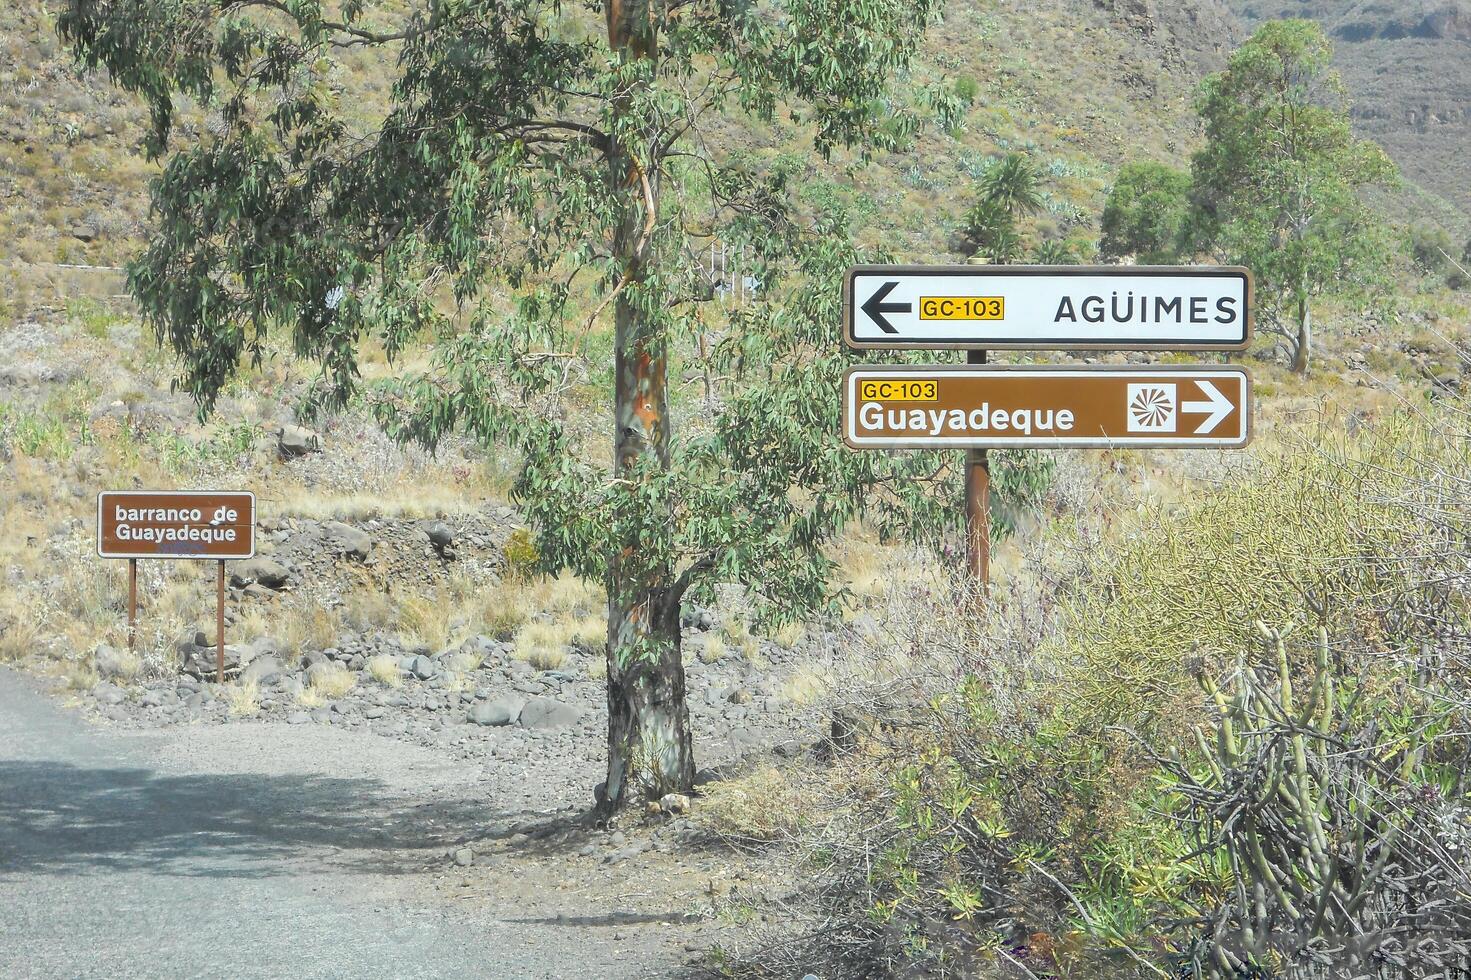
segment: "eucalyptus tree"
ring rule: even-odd
[[[803,615],[834,600],[826,543],[854,518],[935,541],[954,532],[954,461],[938,454],[850,454],[837,440],[839,279],[856,257],[838,220],[792,209],[801,172],[740,148],[750,133],[775,124],[803,133],[821,157],[902,149],[926,117],[949,123],[955,96],[920,86],[907,103],[887,96],[888,82],[904,74],[938,0],[400,0],[74,0],[59,27],[79,58],[149,104],[148,150],[167,162],[153,188],[153,237],[129,270],[131,288],[158,335],[182,356],[182,383],[206,412],[243,361],[262,358],[273,330],[288,334],[296,355],[319,364],[315,404],[332,409],[360,398],[394,434],[432,446],[456,429],[517,454],[522,464],[512,492],[536,530],[541,563],[607,586],[608,772],[601,807],[691,787],[695,769],[679,644],[681,606],[726,582],[744,583],[760,608],[777,617]],[[744,249],[764,301],[721,312],[700,259],[714,235]],[[430,337],[432,365],[372,385],[360,383],[357,353],[373,337],[393,356]],[[590,449],[583,420],[605,403],[613,457]]]
[[[1207,143],[1191,160],[1198,235],[1227,259],[1252,269],[1264,325],[1286,339],[1294,372],[1308,370],[1313,333],[1312,306],[1315,297],[1331,289],[1347,295],[1369,296],[1379,287],[1389,250],[1384,223],[1360,196],[1366,188],[1391,183],[1397,175],[1393,165],[1376,143],[1354,137],[1344,88],[1332,66],[1332,45],[1317,24],[1303,19],[1265,23],[1229,60],[1227,68],[1204,81],[1197,101]]]

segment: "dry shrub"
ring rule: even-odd
[[[1138,715],[1179,694],[1191,696],[1191,665],[1216,661],[1255,642],[1254,622],[1281,624],[1316,622],[1326,610],[1345,628],[1369,631],[1358,639],[1377,645],[1375,613],[1409,584],[1412,570],[1395,556],[1425,554],[1434,530],[1404,505],[1426,481],[1471,468],[1467,442],[1447,437],[1425,418],[1401,415],[1351,438],[1331,423],[1306,437],[1259,448],[1251,469],[1172,513],[1160,508],[1146,513],[1135,528],[1095,553],[1061,603],[1057,646],[1046,655],[1067,666],[1083,725]]]
[[[230,715],[239,717],[254,715],[259,709],[259,692],[258,685],[255,680],[226,686],[224,693],[224,698]]]
[[[327,700],[334,700],[342,697],[352,690],[357,682],[354,673],[337,664],[333,664],[328,669],[309,673],[309,682],[307,686],[313,689]]]
[[[401,638],[406,645],[420,644],[437,653],[449,645],[452,633],[450,622],[455,610],[454,602],[443,592],[430,595],[413,595],[402,600],[399,609],[399,630]]]
[[[765,766],[744,775],[707,784],[701,788],[699,805],[693,811],[694,819],[698,824],[724,837],[746,842],[770,842],[789,839],[810,823],[815,800],[811,774],[794,773],[771,766]]]
[[[540,670],[558,669],[567,662],[567,647],[571,640],[571,633],[566,624],[533,622],[524,626],[516,635],[513,656],[530,664]]]
[[[345,623],[358,632],[366,632],[376,629],[383,629],[393,622],[395,614],[394,605],[391,598],[384,592],[370,588],[364,587],[356,589],[347,595],[342,605],[342,616]]]
[[[374,655],[368,662],[367,667],[369,675],[377,682],[391,688],[401,687],[403,683],[403,674],[397,658],[387,654]]]

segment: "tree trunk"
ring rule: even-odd
[[[1292,367],[1295,373],[1306,374],[1308,370],[1311,350],[1312,334],[1311,312],[1308,300],[1305,295],[1298,299],[1298,325]]]
[[[612,558],[608,582],[607,679],[609,720],[607,778],[599,798],[599,810],[608,815],[637,797],[688,791],[693,785],[694,763],[679,632],[680,602],[670,557],[650,558],[635,529]],[[667,470],[669,462],[669,421],[667,397],[667,339],[660,324],[650,322],[636,301],[646,281],[659,193],[657,161],[639,158],[657,143],[650,135],[647,149],[619,142],[609,148],[609,177],[622,208],[612,247],[623,273],[615,306],[615,477],[636,482]],[[606,0],[610,48],[626,60],[655,58],[655,37],[646,0]],[[631,110],[632,100],[625,96],[614,111]]]

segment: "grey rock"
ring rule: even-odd
[[[307,651],[302,656],[300,660],[300,666],[309,670],[313,665],[330,663],[330,659],[327,654],[321,651]]]
[[[283,456],[291,458],[321,451],[320,439],[317,433],[305,427],[294,425],[284,425],[277,432],[278,449]]]
[[[545,697],[533,697],[526,702],[520,714],[519,721],[522,726],[529,729],[548,730],[572,726],[581,720],[583,713],[580,708]]]
[[[430,542],[437,549],[441,551],[454,543],[454,532],[448,525],[441,521],[436,521],[425,529]]]
[[[95,667],[100,677],[107,680],[130,677],[136,670],[136,662],[118,650],[104,643],[98,645],[93,655]]]
[[[231,584],[241,587],[254,583],[258,583],[271,589],[278,589],[288,583],[290,571],[283,563],[266,556],[257,556],[244,561],[234,563],[231,573]]]
[[[214,680],[217,674],[218,656],[217,648],[213,644],[199,645],[197,636],[195,642],[179,645],[179,651],[181,662],[181,672],[205,680]],[[224,674],[226,678],[236,677],[240,673],[243,654],[253,655],[255,651],[251,648],[227,643],[224,648]]]
[[[116,686],[108,683],[100,683],[93,688],[93,696],[98,702],[104,705],[117,705],[126,700],[126,693]]]
[[[311,717],[306,711],[299,711],[289,714],[286,720],[289,725],[298,725],[307,723],[311,721]]]
[[[332,716],[331,711],[323,706],[310,711],[310,716],[312,720],[321,723],[329,722]]]
[[[364,716],[369,720],[375,720],[384,716],[388,710],[384,707],[380,706],[376,706],[366,710]]]
[[[526,700],[515,695],[503,695],[494,699],[476,704],[469,710],[468,719],[471,723],[483,726],[503,726],[513,724],[522,716]]]
[[[158,707],[164,704],[165,700],[163,692],[155,690],[152,690],[145,693],[139,702],[145,707]]]
[[[427,680],[436,674],[436,667],[430,658],[421,655],[413,657],[407,668],[419,680]]]
[[[276,656],[267,653],[267,655],[254,657],[242,672],[241,677],[242,681],[247,683],[254,682],[260,685],[266,684],[282,676],[283,668]]]
[[[474,851],[469,848],[459,848],[454,853],[453,858],[456,865],[460,867],[469,867],[474,864],[475,856]]]
[[[341,522],[326,522],[322,528],[325,535],[325,544],[330,551],[360,560],[368,559],[373,547],[373,539],[368,533]]]
[[[690,798],[686,795],[675,793],[668,793],[658,801],[658,809],[667,814],[676,815],[687,813],[690,808]]]

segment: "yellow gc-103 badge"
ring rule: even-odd
[[[925,320],[976,321],[1004,320],[1005,301],[1003,296],[972,296],[968,297],[920,297],[919,318]]]
[[[895,379],[865,380],[860,383],[859,395],[863,401],[901,402],[933,402],[938,400],[938,382],[930,378],[919,380],[896,378]]]

